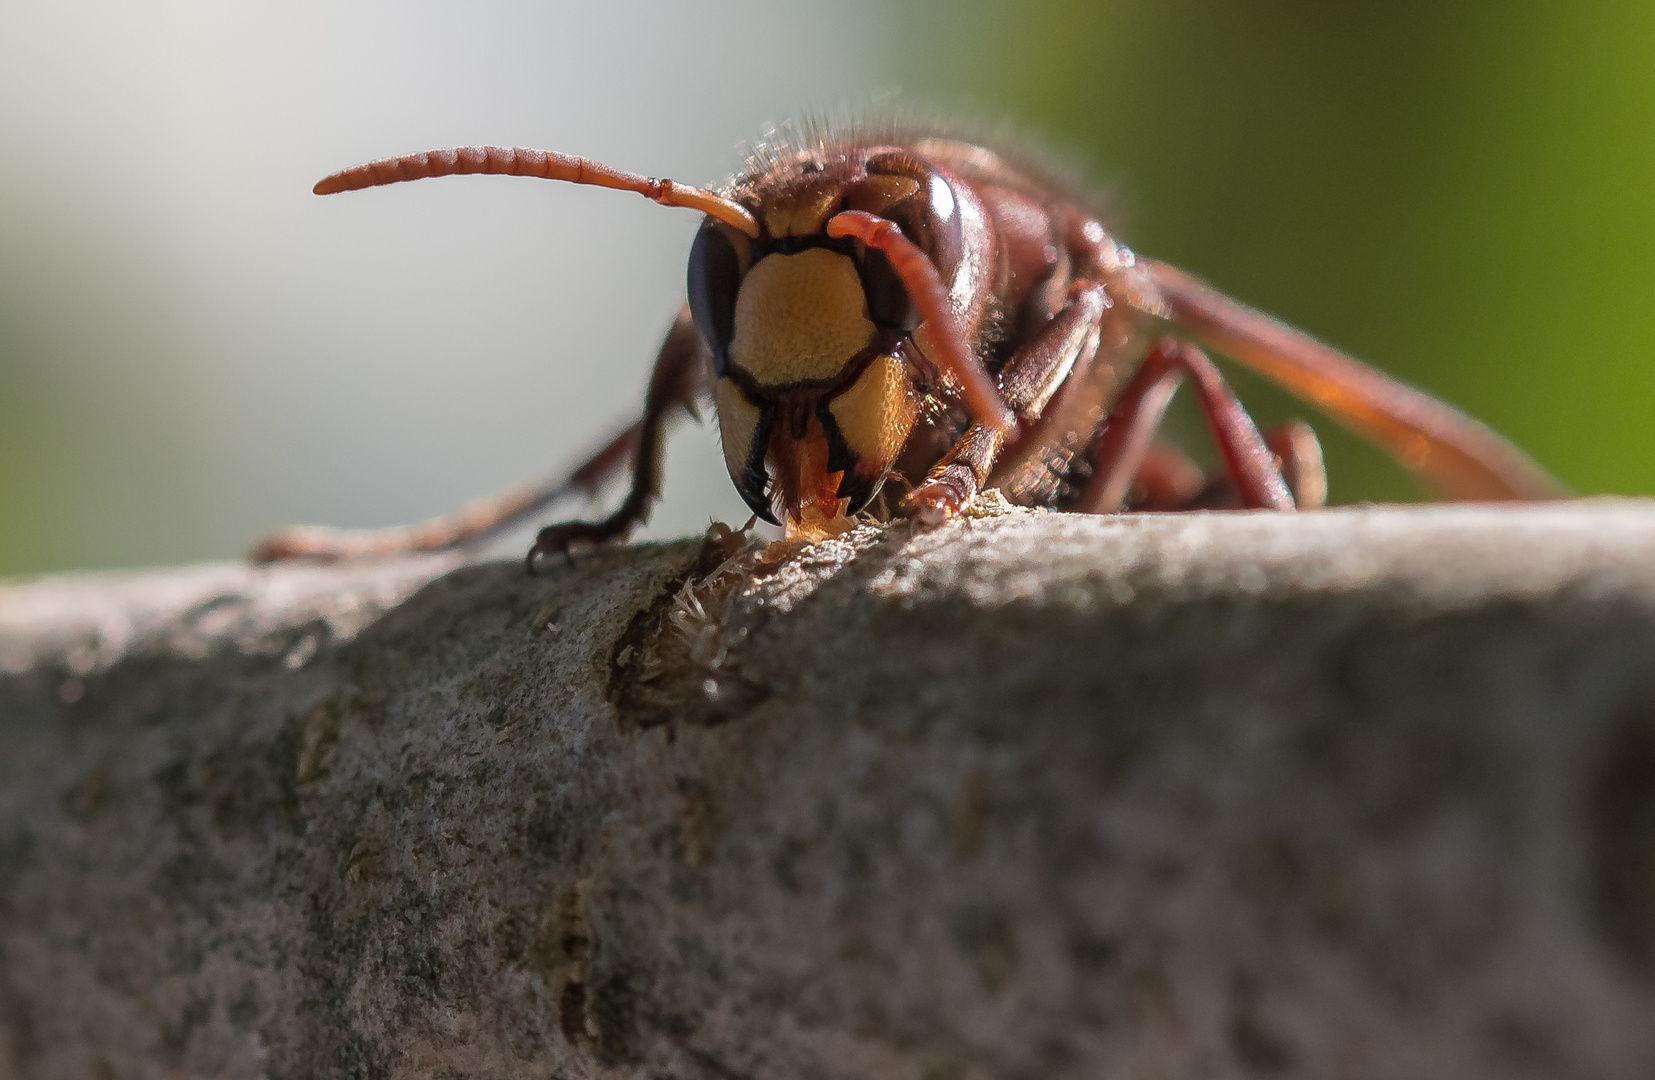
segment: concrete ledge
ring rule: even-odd
[[[517,565],[415,560],[341,567],[210,568],[0,584],[0,1076],[912,1078],[979,1077],[1649,1077],[1655,1062],[1655,505],[1590,501],[1528,508],[1362,508],[1288,516],[1246,514],[1088,518],[1007,512],[924,534],[866,529],[770,565],[698,542],[608,551],[529,580]]]

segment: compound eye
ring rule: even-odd
[[[867,165],[870,174],[908,177],[918,185],[918,190],[876,212],[896,223],[907,237],[928,254],[945,283],[951,283],[959,266],[964,246],[962,222],[957,195],[946,178],[921,159],[907,152],[875,156]]]
[[[860,270],[870,320],[881,329],[909,332],[919,325],[921,319],[906,290],[883,252],[869,248],[864,254]]]
[[[960,262],[963,245],[961,220],[955,195],[949,183],[941,175],[933,174],[926,181],[926,212],[923,216],[922,245],[926,246],[945,283],[952,280]]]
[[[687,271],[687,294],[693,319],[714,354],[717,368],[722,371],[726,365],[728,348],[734,332],[736,298],[741,280],[739,258],[733,243],[724,231],[710,221],[704,222],[693,244]]]

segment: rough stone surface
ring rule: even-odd
[[[218,568],[0,585],[0,1077],[41,1077],[1034,1078],[1097,1077],[1647,1077],[1655,1074],[1655,507],[1590,501],[1564,506],[1089,518],[1007,513],[922,534],[869,528],[770,564],[694,542],[604,552],[529,580],[518,565],[423,560],[342,567]]]

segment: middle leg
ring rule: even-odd
[[[1122,508],[1131,485],[1151,449],[1154,436],[1175,391],[1187,376],[1194,384],[1208,428],[1220,452],[1228,479],[1244,508],[1290,510],[1296,506],[1276,458],[1218,370],[1199,348],[1170,336],[1159,341],[1122,394],[1105,425],[1094,441],[1096,468],[1075,509],[1085,512],[1110,514]]]
[[[1133,510],[1159,512],[1240,508],[1241,502],[1227,475],[1208,476],[1181,448],[1159,439],[1153,443],[1133,479],[1128,507]],[[1297,510],[1322,507],[1326,499],[1326,478],[1319,442],[1312,428],[1302,420],[1294,420],[1263,431],[1264,442],[1276,458]]]

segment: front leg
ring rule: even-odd
[[[1071,285],[1066,304],[1044,328],[1005,364],[999,379],[999,393],[1021,422],[1036,422],[1059,386],[1070,376],[1078,361],[1088,358],[1097,349],[1100,325],[1110,302],[1102,285],[1080,280]],[[1006,429],[975,421],[907,499],[910,515],[921,524],[935,525],[955,515],[973,500],[994,467],[1005,438]]]
[[[659,497],[662,471],[662,456],[665,425],[681,411],[694,415],[697,401],[708,394],[713,376],[706,346],[686,307],[681,309],[659,352],[646,395],[644,413],[638,424],[631,489],[623,503],[612,515],[598,522],[568,522],[542,528],[526,557],[526,565],[532,574],[539,556],[555,554],[567,556],[574,547],[601,544],[621,536],[646,519],[652,504]]]

